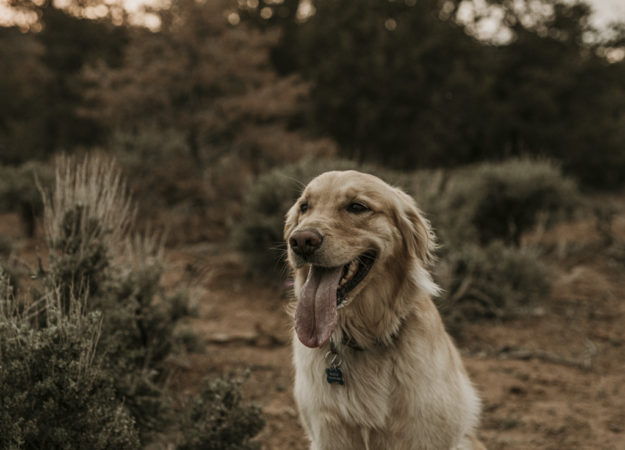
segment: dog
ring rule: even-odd
[[[304,429],[311,442],[311,450],[412,450],[485,449],[475,435],[480,413],[480,400],[467,375],[458,351],[446,331],[432,298],[440,292],[427,269],[431,261],[435,240],[431,227],[409,195],[374,176],[354,171],[330,171],[312,180],[286,215],[284,234],[287,245],[287,259],[292,270],[295,302],[292,315],[294,320],[293,355],[295,370],[294,395]]]

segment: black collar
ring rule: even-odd
[[[358,351],[360,352],[365,350],[364,348],[359,345],[358,344],[352,337],[345,333],[343,333],[342,344],[343,345],[348,347],[353,350]],[[331,346],[334,346],[333,342]]]

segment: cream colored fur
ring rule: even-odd
[[[345,306],[338,311],[338,324],[331,338],[340,358],[346,385],[329,384],[325,378],[330,342],[318,348],[307,348],[295,336],[293,340],[295,375],[294,393],[303,426],[311,443],[311,450],[356,450],[479,449],[484,448],[474,436],[480,413],[480,401],[464,369],[459,353],[446,332],[431,297],[439,292],[426,268],[434,245],[432,231],[410,196],[372,176],[353,171],[325,173],[312,181],[288,213],[285,228],[286,241],[297,230],[315,229],[325,237],[312,263],[333,267],[344,265],[369,249],[377,251],[377,259],[367,276],[349,295]],[[290,250],[288,258],[293,271],[295,296],[297,300],[310,266]],[[346,209],[351,202],[361,203],[371,210],[356,215]],[[299,208],[304,201],[309,208],[303,212]],[[348,337],[353,345],[345,345]]]

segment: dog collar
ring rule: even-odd
[[[362,346],[351,336],[343,330],[342,334],[341,345],[345,346],[353,350],[360,352],[367,350],[368,349]],[[401,319],[399,328],[396,332],[390,335],[390,342],[393,343],[398,339],[403,327],[405,320]],[[372,347],[376,348],[383,347],[389,345],[391,345],[380,339],[376,339]],[[338,355],[338,351],[333,341],[330,341],[331,352],[336,352]]]
[[[330,341],[330,350],[325,354],[325,358],[328,363],[328,367],[325,368],[326,380],[329,384],[345,385],[345,379],[341,366],[343,362],[338,349],[333,341]],[[361,352],[365,351],[365,348],[361,347],[353,338],[345,333],[344,332],[341,344],[355,351]],[[391,339],[393,342],[398,340],[400,328],[397,333],[391,334]],[[387,346],[381,340],[377,340],[374,346],[376,347]]]

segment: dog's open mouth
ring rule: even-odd
[[[308,347],[318,347],[324,344],[331,336],[336,326],[337,320],[337,309],[344,306],[348,293],[364,280],[376,260],[376,253],[371,251],[363,254],[354,260],[343,266],[333,267],[311,266],[307,278],[300,291],[295,317],[295,328],[301,342]]]
[[[365,278],[376,259],[376,252],[370,251],[361,255],[344,266],[343,267],[343,274],[339,282],[337,293],[337,307],[342,307],[345,302],[347,294],[351,291]]]

